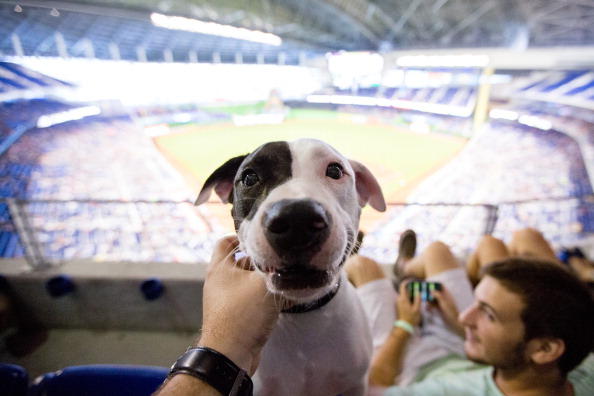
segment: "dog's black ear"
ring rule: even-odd
[[[211,194],[213,189],[222,201],[224,203],[230,203],[232,194],[234,178],[241,164],[248,155],[244,155],[230,159],[212,173],[208,178],[204,184],[195,202],[196,206],[207,202]]]

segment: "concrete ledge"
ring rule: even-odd
[[[36,322],[49,328],[78,328],[102,330],[116,329],[121,330],[166,331],[195,331],[199,328],[202,318],[202,291],[207,264],[155,263],[127,263],[71,262],[41,270],[31,270],[25,263],[13,260],[7,263],[2,262],[2,275],[7,279],[21,314],[26,315]],[[45,288],[48,280],[59,275],[67,275],[73,282],[76,288],[71,292],[59,297],[52,297]],[[157,278],[164,287],[163,295],[153,300],[147,300],[140,289],[141,283],[150,278]]]

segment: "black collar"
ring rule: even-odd
[[[339,279],[336,288],[325,295],[319,299],[315,301],[296,305],[289,308],[281,311],[283,313],[297,314],[301,313],[305,313],[316,310],[322,307],[331,301],[337,293],[341,285],[341,281],[339,277]]]

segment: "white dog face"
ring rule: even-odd
[[[232,213],[240,242],[240,247],[251,259],[256,268],[266,277],[268,289],[273,293],[281,294],[297,303],[315,300],[329,292],[336,286],[340,268],[354,246],[358,229],[361,209],[368,201],[375,210],[385,211],[385,202],[378,183],[371,173],[360,163],[348,160],[327,144],[313,139],[301,139],[290,142],[274,142],[263,145],[247,156],[233,158],[215,171],[206,182],[196,201],[197,205],[207,201],[213,188],[223,202],[233,202]]]

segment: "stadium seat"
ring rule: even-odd
[[[38,378],[28,391],[27,396],[147,396],[151,395],[160,385],[169,373],[169,369],[164,367],[127,365],[82,365],[66,367],[62,370],[45,374]]]
[[[2,396],[24,396],[27,390],[29,377],[27,371],[23,367],[16,365],[4,363],[0,363],[0,388]]]

